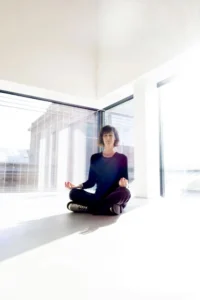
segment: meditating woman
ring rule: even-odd
[[[124,209],[131,196],[128,186],[128,166],[127,157],[123,154],[116,152],[115,149],[119,142],[119,136],[117,131],[114,127],[106,125],[102,128],[99,135],[99,145],[103,146],[103,151],[100,153],[92,154],[90,162],[90,167],[88,180],[76,186],[69,182],[65,183],[66,187],[71,190],[69,194],[71,201],[67,204],[67,208],[71,211],[76,212],[86,212],[94,214],[109,215],[117,215],[123,212]],[[84,190],[94,186],[96,184],[96,190],[94,194]]]

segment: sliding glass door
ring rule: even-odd
[[[118,131],[119,132],[120,142],[119,146],[117,148],[118,151],[125,154],[128,158],[129,172],[129,182],[133,181],[134,177],[134,120],[133,122],[134,116],[134,110],[133,106],[134,104],[134,100],[132,99],[127,101],[114,104],[114,105],[106,109],[105,114],[105,124],[114,126]]]
[[[199,115],[200,109],[200,91],[196,85],[180,78],[177,79],[160,87],[159,89],[160,97],[161,119],[161,179],[161,183],[163,186],[163,194],[167,197],[172,197],[176,196],[180,197],[200,197],[200,136],[199,132],[200,128],[200,119]]]

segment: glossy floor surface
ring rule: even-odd
[[[158,300],[186,300],[200,299],[200,199],[169,200],[153,199],[148,201],[143,199],[131,199],[129,206],[121,217],[94,216],[85,214],[74,214],[67,211],[65,205],[67,194],[35,195],[1,195],[0,200],[0,299],[4,300],[11,299],[67,299],[71,300],[78,299],[87,300],[111,299]]]

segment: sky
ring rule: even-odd
[[[5,96],[0,94],[0,148],[26,149],[29,149],[30,143],[30,131],[27,130],[31,127],[31,123],[38,119],[42,115],[43,115],[48,106],[52,103],[43,102],[35,100],[16,97],[16,99],[12,96]]]

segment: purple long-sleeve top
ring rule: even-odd
[[[95,192],[97,197],[105,197],[113,191],[119,186],[119,180],[124,177],[128,180],[128,166],[127,157],[123,154],[116,152],[113,156],[108,158],[103,156],[102,152],[100,153],[96,153],[91,156],[89,173],[88,180],[83,183],[83,189],[87,189],[93,187],[96,183],[96,192]]]

